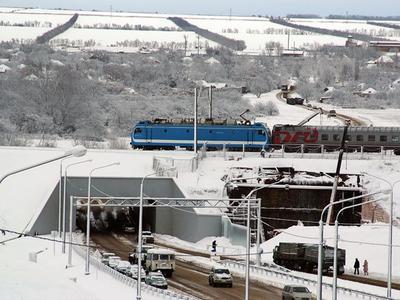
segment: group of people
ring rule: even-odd
[[[354,268],[354,273],[355,275],[359,275],[360,262],[359,262],[358,258],[355,259]],[[363,271],[365,276],[369,275],[368,274],[368,261],[366,260],[364,260],[363,267]]]

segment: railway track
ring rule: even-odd
[[[188,294],[199,299],[228,299],[239,300],[243,299],[245,284],[243,279],[234,277],[234,283],[232,288],[217,288],[209,286],[208,281],[208,274],[209,270],[181,261],[176,261],[176,270],[171,278],[168,278],[169,286],[184,293]],[[115,253],[123,259],[128,260],[128,253],[132,250],[135,245],[133,241],[135,240],[134,235],[130,235],[124,234],[119,237],[111,234],[106,234],[96,233],[92,235],[92,241],[101,249]],[[252,283],[249,291],[251,299],[257,300],[272,299],[270,300],[281,299],[281,290],[277,288],[257,283]],[[199,254],[193,251],[186,251],[187,254],[206,257],[206,254]]]
[[[351,120],[351,125],[356,126],[367,126],[368,124],[362,120],[359,119],[348,115],[337,113],[336,112],[336,116],[331,118],[335,118],[344,124],[345,124],[347,120]],[[303,108],[305,108],[304,109],[316,112],[317,111],[322,111],[323,114],[328,115],[329,115],[329,111],[315,106],[309,106],[302,104],[304,105],[296,105]],[[282,96],[282,92],[278,92],[276,96],[277,99],[282,102],[286,103],[286,101]]]

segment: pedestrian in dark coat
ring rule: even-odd
[[[358,259],[356,257],[354,265],[354,274],[360,275],[359,274],[360,263]]]

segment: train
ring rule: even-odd
[[[228,150],[242,150],[244,146],[246,151],[258,151],[269,148],[271,134],[268,128],[262,123],[256,123],[252,124],[246,121],[242,122],[228,119],[199,119],[197,126],[197,146],[200,147],[206,144],[208,149],[221,149],[224,147]],[[192,151],[194,143],[194,120],[190,118],[188,119],[156,119],[153,121],[141,121],[134,126],[131,135],[131,146],[135,149],[144,149],[149,150],[156,149],[171,150],[177,147],[184,148]]]
[[[344,126],[313,126],[282,124],[273,125],[272,132],[265,123],[224,119],[204,119],[198,120],[197,132],[198,148],[206,144],[208,150],[216,150],[226,148],[226,150],[240,150],[244,147],[246,151],[270,151],[283,148],[287,152],[309,152],[334,151],[339,149],[344,130]],[[178,147],[193,150],[194,126],[194,119],[156,119],[152,121],[140,121],[134,127],[131,133],[131,146],[135,149],[151,150],[155,149],[172,150]],[[400,155],[400,127],[349,126],[346,138],[346,151],[377,152],[383,150],[393,150],[394,154]]]
[[[274,125],[272,133],[272,143],[275,148],[282,148],[282,145],[285,145],[285,151],[290,152],[299,151],[300,146],[303,145],[303,151],[308,152],[320,152],[323,144],[325,150],[330,151],[338,150],[343,134],[344,126],[307,126],[287,125]],[[400,127],[383,127],[361,126],[349,126],[346,137],[346,150],[351,151],[378,152],[382,150],[393,150],[394,154],[400,155]]]
[[[289,243],[281,242],[273,249],[273,261],[277,264],[288,268],[294,270],[311,273],[318,267],[318,244],[294,243]],[[334,251],[333,247],[323,245],[323,268],[324,273],[328,273],[333,267],[334,263],[333,264]],[[344,269],[346,253],[345,249],[338,249],[337,254],[337,269],[339,275],[344,274]]]

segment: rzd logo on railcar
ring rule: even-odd
[[[317,128],[307,128],[302,131],[291,132],[284,130],[275,131],[274,134],[274,144],[304,144],[302,143],[309,144],[316,144],[318,141],[318,136],[319,134]]]

